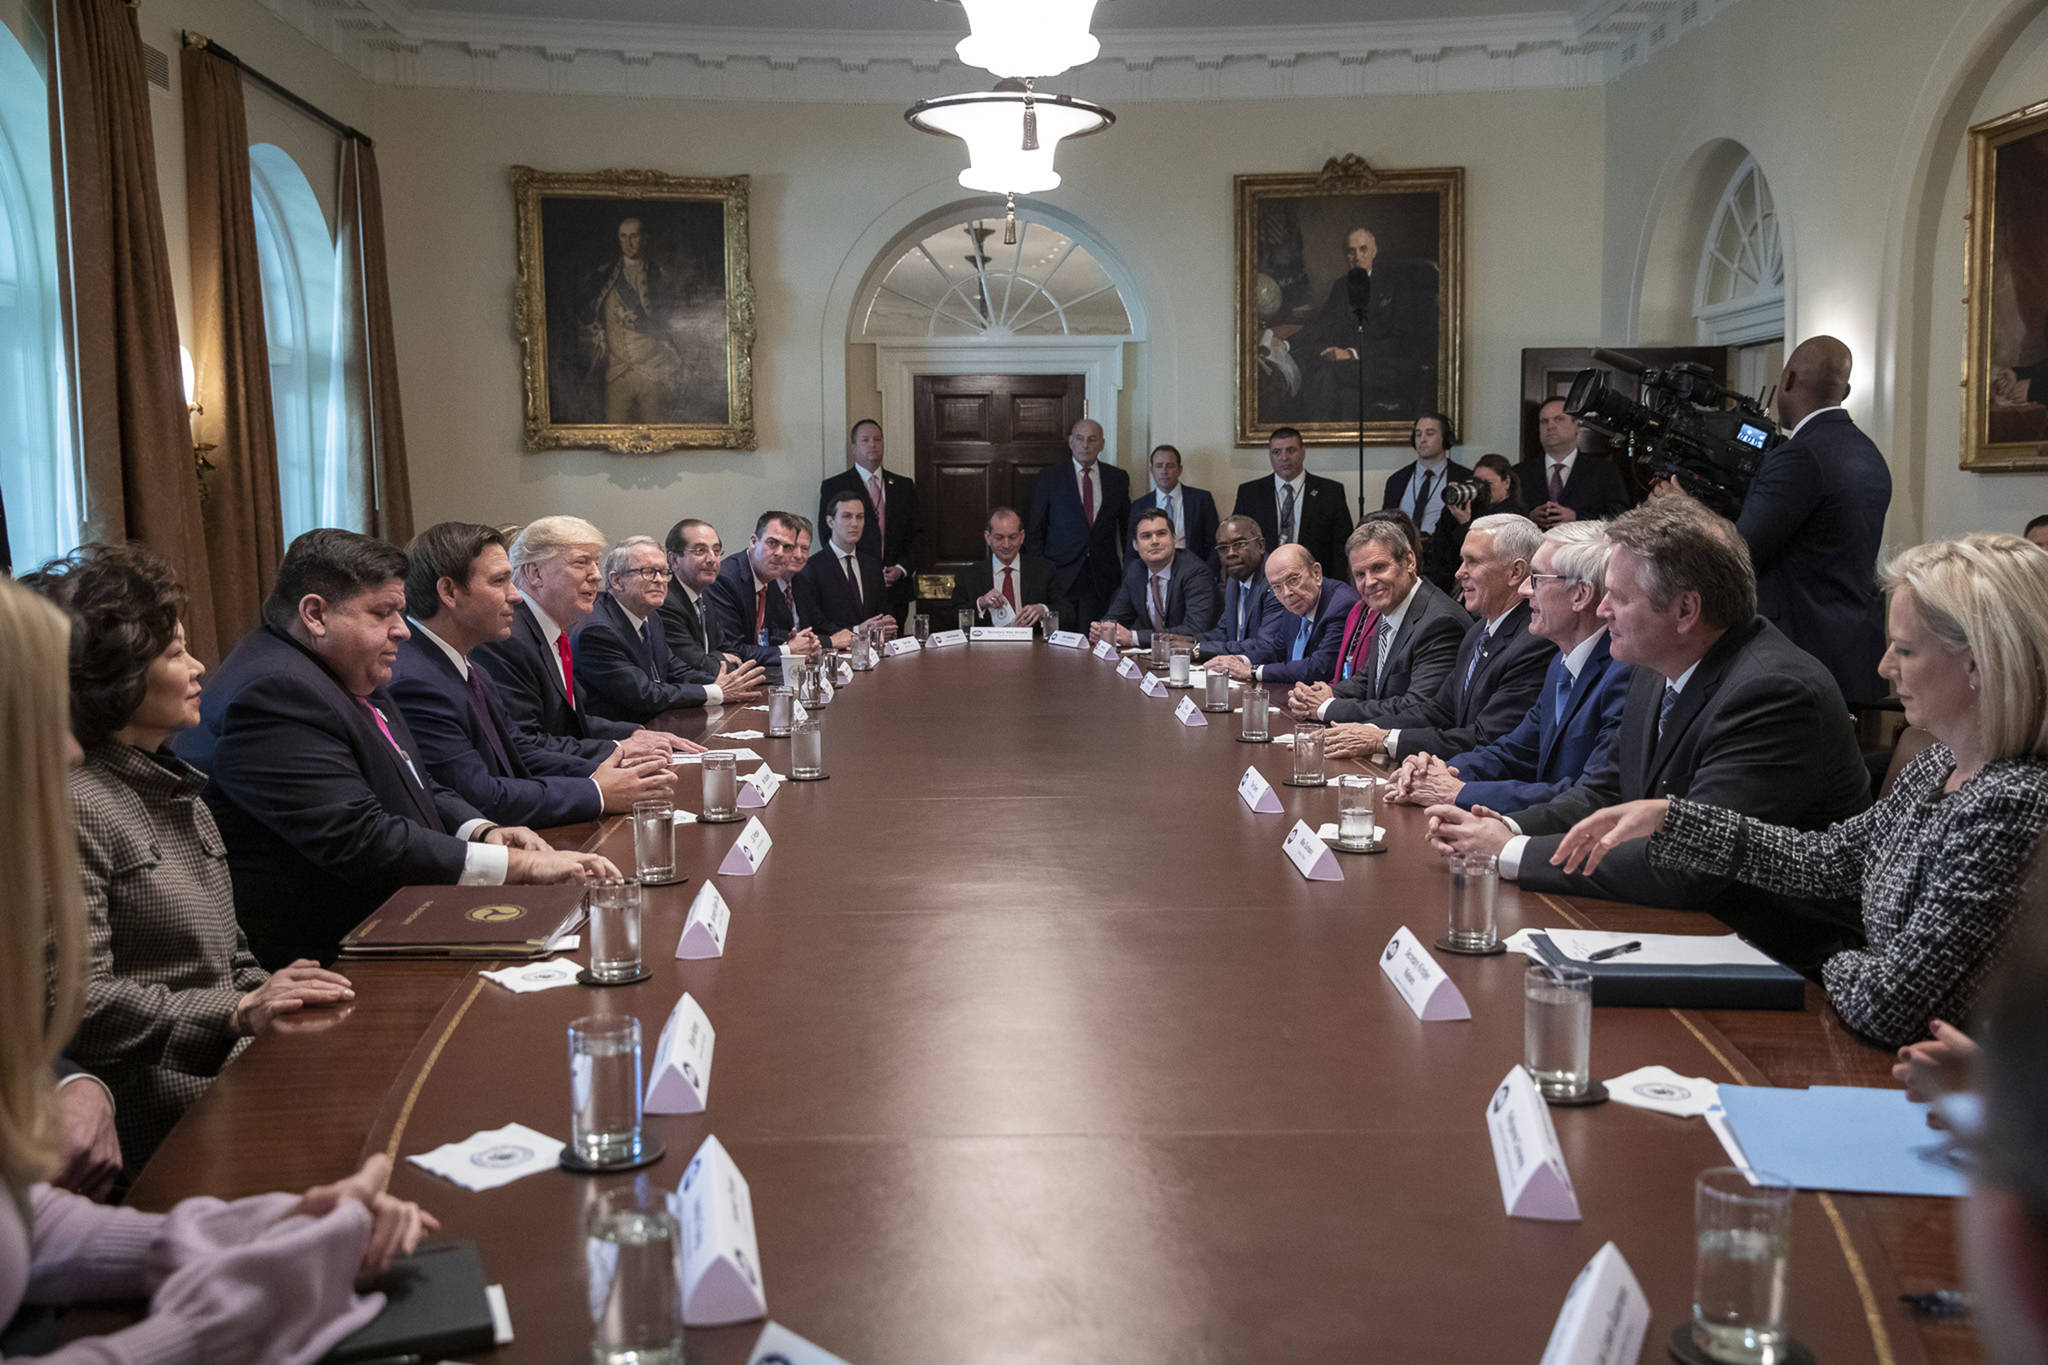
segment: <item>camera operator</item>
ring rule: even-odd
[[[1756,572],[1759,611],[1827,667],[1850,703],[1881,700],[1889,690],[1875,671],[1886,646],[1883,598],[1877,586],[1876,566],[1892,489],[1891,477],[1883,456],[1841,405],[1850,392],[1851,352],[1838,338],[1823,335],[1807,338],[1789,356],[1780,383],[1776,405],[1788,439],[1765,455],[1743,502],[1736,526],[1748,544]]]
[[[1399,509],[1408,515],[1421,533],[1423,545],[1422,574],[1440,587],[1447,587],[1455,576],[1463,535],[1463,521],[1445,517],[1445,510],[1471,493],[1473,470],[1449,458],[1448,450],[1457,444],[1456,432],[1447,414],[1431,412],[1417,417],[1411,429],[1411,446],[1417,455],[1415,461],[1391,473],[1385,484],[1382,510]]]

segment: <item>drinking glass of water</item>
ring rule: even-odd
[[[1346,772],[1337,778],[1339,822],[1337,845],[1347,850],[1366,851],[1375,847],[1380,784],[1372,776]]]
[[[630,878],[598,878],[589,884],[589,922],[591,943],[590,984],[617,983],[641,979],[645,971],[642,956],[642,883]]]
[[[585,1166],[618,1167],[635,1164],[643,1155],[641,1039],[638,1019],[630,1016],[598,1015],[575,1019],[568,1029],[572,1100],[570,1151]]]
[[[1784,1359],[1790,1341],[1784,1325],[1793,1190],[1768,1173],[1759,1172],[1755,1185],[1736,1167],[1716,1167],[1703,1171],[1695,1180],[1696,1259],[1691,1330],[1694,1343],[1709,1359],[1737,1365],[1770,1365]]]
[[[684,1330],[679,1269],[680,1223],[667,1192],[642,1180],[597,1194],[586,1215],[586,1256],[593,1330],[591,1360],[598,1365],[682,1365]]]
[[[1546,1100],[1574,1100],[1583,1097],[1590,1088],[1591,974],[1583,968],[1542,962],[1530,962],[1525,969],[1525,1033],[1524,1066]]]
[[[674,807],[669,798],[650,798],[636,801],[633,808],[633,823],[636,870],[640,883],[661,884],[675,880]]]
[[[1475,953],[1492,951],[1497,941],[1496,901],[1498,890],[1498,858],[1492,855],[1462,854],[1450,856],[1448,862],[1451,883],[1447,940],[1454,949]]]

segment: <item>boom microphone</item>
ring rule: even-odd
[[[1354,313],[1363,314],[1367,308],[1371,292],[1371,275],[1365,268],[1354,267],[1347,272],[1347,285],[1349,306]]]

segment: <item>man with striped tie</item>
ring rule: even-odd
[[[1321,564],[1299,544],[1286,544],[1273,551],[1265,560],[1264,577],[1284,613],[1249,652],[1216,657],[1209,665],[1240,681],[1270,684],[1311,681],[1328,677],[1335,664],[1347,617],[1358,600],[1353,588],[1323,574]]]
[[[1348,655],[1340,653],[1339,670],[1349,675],[1334,685],[1320,681],[1298,683],[1289,694],[1288,707],[1298,717],[1312,716],[1331,723],[1373,721],[1426,703],[1453,669],[1470,619],[1460,606],[1420,575],[1416,543],[1406,523],[1384,515],[1365,519],[1345,544],[1353,582],[1374,619],[1371,628],[1352,630]]]

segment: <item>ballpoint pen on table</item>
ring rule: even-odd
[[[1641,941],[1631,941],[1591,953],[1586,960],[1590,962],[1597,962],[1640,950],[1642,946]]]

